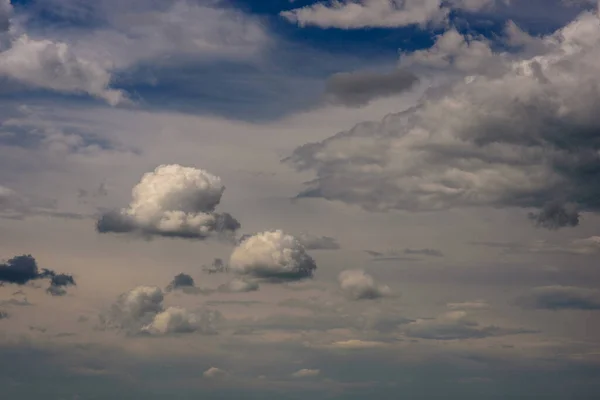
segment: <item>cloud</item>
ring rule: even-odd
[[[215,258],[210,266],[203,266],[203,271],[209,274],[220,273],[224,273],[228,272],[228,267],[223,261],[221,258]]]
[[[457,310],[480,309],[486,309],[490,306],[489,305],[486,301],[482,300],[478,300],[474,301],[466,302],[452,303],[448,303],[447,302],[446,307],[452,310]]]
[[[71,275],[63,274],[57,274],[54,270],[45,269],[39,270],[37,262],[33,256],[29,255],[20,255],[12,258],[5,262],[0,264],[0,283],[7,283],[20,285],[24,285],[32,281],[42,279],[50,279],[50,286],[47,290],[49,294],[56,295],[65,295],[64,286],[75,285],[75,280]]]
[[[236,278],[223,285],[219,286],[219,291],[231,293],[242,293],[256,291],[259,289],[259,285],[257,282],[241,279]]]
[[[368,341],[356,339],[352,339],[350,340],[333,342],[329,347],[338,349],[349,350],[362,350],[378,348],[386,346],[386,343],[382,342],[372,341]]]
[[[174,237],[192,239],[203,239],[218,235],[231,237],[240,226],[239,222],[228,213],[216,213],[215,209],[221,201],[221,197],[225,189],[220,178],[204,170],[173,164],[175,165],[161,165],[152,172],[145,174],[132,191],[132,200],[128,208],[103,214],[97,222],[97,230],[101,233],[137,233],[148,236]]]
[[[105,329],[114,329],[123,331],[131,335],[147,334],[152,335],[163,335],[195,332],[205,334],[216,334],[216,324],[221,318],[219,311],[204,309],[194,313],[179,307],[169,307],[165,309],[163,304],[164,294],[160,288],[151,286],[140,286],[120,295],[108,312],[100,315],[101,327]]]
[[[442,210],[459,207],[510,207],[542,209],[551,204],[571,205],[581,212],[596,212],[600,210],[600,145],[596,132],[600,127],[596,114],[600,102],[600,80],[596,71],[600,55],[600,22],[597,14],[585,13],[568,25],[543,39],[544,53],[534,57],[514,60],[507,59],[500,73],[476,74],[429,92],[417,106],[385,117],[380,123],[365,122],[322,141],[301,146],[286,160],[300,170],[314,170],[317,176],[298,197],[315,197],[341,201],[375,211],[401,210],[414,211]],[[568,215],[567,224],[574,224],[573,215]]]
[[[340,245],[335,238],[327,236],[318,236],[307,233],[303,233],[297,236],[297,240],[308,250],[333,250],[340,249]]]
[[[366,71],[362,72],[345,72],[332,75],[327,81],[325,91],[325,98],[331,102],[355,107],[365,105],[378,98],[392,96],[408,90],[418,81],[418,77],[411,72],[404,70],[398,69],[391,72],[385,73],[370,72]]]
[[[0,185],[0,216],[7,218],[20,218],[28,209],[25,199],[12,189]]]
[[[389,294],[391,291],[389,287],[385,285],[378,285],[375,281],[372,276],[361,270],[347,270],[340,273],[338,277],[338,281],[341,289],[344,294],[354,300],[375,299],[383,297]]]
[[[600,290],[568,286],[546,286],[532,289],[530,293],[519,298],[517,301],[522,307],[529,308],[555,310],[600,310]]]
[[[542,208],[539,212],[531,213],[529,214],[529,218],[534,222],[536,226],[552,230],[554,230],[565,227],[574,227],[579,225],[580,216],[578,211],[561,204],[549,204]]]
[[[482,326],[470,319],[465,311],[452,311],[441,315],[433,319],[420,319],[406,325],[403,331],[408,337],[435,340],[448,340],[477,339],[494,336],[500,336],[509,334],[528,333],[527,331],[521,330],[512,330],[504,329],[494,326]]]
[[[5,319],[9,317],[8,313],[4,312],[5,311],[0,311],[0,320],[3,319]]]
[[[320,375],[320,370],[318,369],[301,369],[291,374],[292,378],[312,378],[316,377]]]
[[[251,236],[242,241],[233,251],[230,258],[229,266],[232,271],[238,274],[275,282],[300,280],[312,277],[317,267],[312,257],[306,253],[304,246],[294,237],[278,230],[259,233]]]
[[[433,22],[438,23],[446,19],[449,10],[442,6],[442,0],[368,0],[350,1],[344,0],[333,2],[329,4],[323,3],[317,3],[303,7],[282,12],[280,15],[289,21],[303,27],[312,25],[324,28],[359,29],[370,27],[384,27],[389,28],[413,25],[426,25]]]
[[[75,280],[74,280],[73,276],[65,274],[56,274],[51,277],[50,285],[46,292],[54,296],[63,296],[67,294],[65,287],[71,286],[75,286],[76,284]]]
[[[196,286],[194,279],[188,274],[181,273],[176,275],[166,288],[166,291],[169,292],[179,290],[187,294],[210,294],[211,290],[206,289],[202,289]]]
[[[203,375],[205,378],[214,379],[220,379],[224,378],[228,376],[228,372],[219,368],[215,367],[212,367],[205,371],[204,371]]]
[[[390,250],[384,252],[371,250],[365,250],[365,252],[371,256],[373,261],[379,262],[386,261],[419,261],[418,259],[411,257],[407,257],[402,255],[398,251]]]
[[[435,249],[423,248],[425,249],[408,249],[408,248],[404,250],[404,254],[415,255],[421,255],[433,257],[444,257],[443,253],[439,250]]]
[[[9,30],[10,24],[10,20],[13,10],[10,0],[0,0],[0,34]]]
[[[68,44],[44,39],[40,40],[31,39],[27,35],[23,35],[13,41],[10,48],[0,52],[0,75],[33,88],[37,88],[72,94],[87,94],[101,99],[114,106],[126,101],[126,95],[120,90],[110,89],[111,73],[99,63],[79,57],[73,52]]]

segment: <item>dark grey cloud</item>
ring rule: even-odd
[[[534,222],[536,226],[552,230],[559,229],[565,227],[574,227],[579,225],[580,217],[579,213],[575,208],[556,203],[545,205],[539,212],[533,212],[529,214],[529,218]]]
[[[415,255],[421,255],[433,257],[442,257],[445,255],[440,250],[427,248],[421,249],[408,249],[408,248],[404,250],[404,254]]]
[[[220,258],[215,258],[211,264],[207,266],[207,265],[203,266],[202,269],[205,272],[209,274],[222,273],[227,273],[228,271],[228,267],[226,263]]]
[[[132,233],[147,237],[156,236],[191,239],[206,239],[210,237],[226,237],[232,240],[236,230],[240,228],[240,223],[228,213],[219,213],[215,212],[225,188],[222,184],[220,178],[200,169],[175,165],[160,165],[153,171],[144,175],[141,180],[132,190],[132,200],[128,208],[103,213],[96,222],[96,230],[100,233]]]
[[[379,122],[364,122],[319,142],[309,143],[299,147],[285,160],[300,171],[314,171],[316,176],[297,197],[322,198],[358,205],[367,210],[384,212],[390,210],[431,211],[470,207],[542,209],[549,204],[570,204],[580,212],[600,212],[600,140],[596,134],[600,129],[596,111],[600,105],[600,92],[592,89],[600,85],[595,66],[600,47],[600,22],[596,14],[584,14],[560,31],[540,40],[542,50],[538,57],[513,61],[514,55],[496,54],[498,70],[487,76],[485,71],[429,91],[416,107],[388,115]],[[578,221],[575,212],[559,210],[533,216],[543,226],[573,225]]]
[[[377,98],[390,96],[398,94],[410,89],[419,81],[418,77],[411,72],[406,70],[397,69],[386,73],[366,71],[346,72],[334,74],[328,80],[326,84],[325,93],[326,98],[335,103],[343,104],[349,106],[362,106]]]
[[[212,291],[204,289],[197,287],[193,278],[189,274],[181,273],[176,275],[166,288],[167,292],[179,290],[187,294],[208,294],[212,292]]]
[[[9,317],[8,313],[5,312],[0,310],[0,320],[3,319],[5,319]]]
[[[297,236],[298,241],[308,250],[334,250],[342,248],[335,238],[327,236],[318,236],[307,233],[303,233]]]
[[[373,261],[379,262],[388,261],[419,261],[418,259],[401,255],[398,251],[387,251],[383,252],[371,250],[365,250],[365,252],[371,256]]]
[[[47,293],[54,295],[62,295],[64,291],[64,286],[75,285],[75,281],[73,276],[61,273],[59,274],[52,270],[46,269],[39,269],[36,261],[34,257],[30,255],[22,255],[11,258],[4,263],[0,264],[0,282],[20,285],[24,285],[32,281],[43,279],[50,279],[50,286]]]
[[[568,286],[546,286],[532,289],[529,293],[517,299],[517,303],[523,307],[528,308],[555,310],[600,310],[600,290],[588,289],[588,288]]]

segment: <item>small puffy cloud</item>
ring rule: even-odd
[[[212,367],[205,371],[204,371],[203,375],[205,378],[212,379],[220,379],[224,378],[228,376],[228,372],[222,369],[216,367]]]
[[[216,334],[216,324],[221,318],[220,313],[211,309],[193,313],[181,307],[169,307],[165,309],[163,304],[164,294],[160,288],[149,286],[139,286],[121,295],[106,314],[101,316],[101,321],[105,328],[121,330],[133,335],[140,334],[161,335],[196,332],[206,334]]]
[[[211,264],[207,266],[203,266],[203,271],[209,274],[221,273],[225,273],[228,272],[228,267],[221,258],[215,258]]]
[[[369,299],[376,299],[388,295],[391,291],[389,287],[385,285],[380,285],[375,282],[374,278],[362,270],[347,270],[340,273],[338,277],[338,281],[341,289],[344,294],[352,299],[358,300]]]
[[[443,252],[440,252],[442,251],[435,249],[426,248],[422,249],[406,249],[404,250],[404,254],[411,255],[421,255],[433,257],[443,257]]]
[[[248,280],[235,278],[227,283],[219,287],[219,291],[231,293],[242,293],[256,291],[259,289],[259,284],[256,282]]]
[[[403,92],[413,87],[414,84],[418,82],[418,77],[411,72],[399,69],[386,73],[371,72],[367,71],[361,72],[346,72],[334,74],[327,80],[325,91],[325,98],[331,102],[351,106],[362,106],[377,98],[392,96]]]
[[[126,100],[125,94],[121,90],[110,89],[111,73],[100,63],[82,58],[75,54],[68,44],[49,40],[39,40],[31,39],[25,34],[13,41],[10,47],[0,53],[0,75],[34,88],[38,88],[65,93],[86,94],[102,99],[111,105],[116,105]]]
[[[308,250],[333,250],[340,249],[340,245],[335,238],[327,236],[318,236],[307,233],[303,233],[297,236],[297,240]]]
[[[292,163],[300,171],[313,170],[316,176],[297,197],[321,198],[353,204],[372,211],[404,210],[416,212],[478,207],[513,208],[543,210],[532,217],[543,227],[573,226],[579,221],[576,212],[600,212],[600,142],[594,133],[600,129],[600,123],[596,116],[600,101],[600,82],[597,65],[600,59],[600,21],[597,13],[584,13],[563,28],[540,39],[543,48],[534,56],[528,54],[493,53],[497,59],[489,69],[483,66],[469,67],[469,76],[447,82],[429,91],[415,107],[388,115],[379,122],[364,122],[319,142],[304,144],[284,161]],[[548,204],[561,204],[557,209]]]
[[[532,289],[530,293],[519,298],[517,301],[522,307],[529,308],[553,310],[600,310],[600,290],[568,286],[548,286],[544,287],[539,287]]]
[[[75,286],[76,284],[75,280],[74,280],[73,276],[65,274],[55,274],[51,279],[49,287],[46,292],[54,296],[63,296],[67,294],[65,287],[71,286]]]
[[[232,252],[229,263],[230,270],[240,275],[271,281],[295,281],[312,277],[317,267],[312,257],[306,253],[304,246],[294,237],[278,230],[259,233],[246,238]]]
[[[316,377],[320,375],[320,370],[318,369],[301,369],[291,374],[292,378],[312,378]]]
[[[215,210],[225,189],[220,178],[204,170],[173,164],[175,165],[161,165],[152,172],[145,174],[132,191],[132,200],[128,208],[103,214],[97,222],[97,230],[101,233],[138,233],[149,236],[175,237],[193,239],[204,239],[217,235],[232,236],[240,226],[239,222],[228,213],[216,213]]]
[[[14,257],[3,263],[0,263],[0,283],[7,283],[20,285],[24,285],[32,281],[42,279],[50,279],[50,286],[47,290],[48,293],[54,295],[62,295],[66,294],[64,287],[69,286],[73,286],[76,284],[73,276],[65,274],[57,274],[54,270],[44,269],[40,270],[34,257],[30,255],[23,255]]]
[[[504,329],[494,326],[482,326],[468,317],[467,311],[451,311],[432,319],[420,319],[406,325],[403,331],[408,337],[435,340],[448,340],[477,339],[494,336],[498,336],[510,334],[527,333],[526,331],[520,330],[512,330]]]
[[[356,1],[342,0],[329,3],[321,2],[303,7],[282,12],[280,15],[289,21],[303,27],[312,25],[324,28],[359,29],[373,27],[387,28],[400,27],[412,25],[426,25],[433,22],[438,23],[446,19],[449,10],[442,6],[442,0],[362,0]]]

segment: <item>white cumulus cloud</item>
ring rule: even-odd
[[[369,299],[376,299],[388,295],[391,291],[389,287],[385,285],[380,285],[376,283],[373,277],[362,270],[346,270],[339,274],[338,279],[340,287],[343,293],[349,297],[356,300]]]
[[[114,232],[119,233],[136,232],[147,235],[201,239],[216,235],[231,235],[240,227],[239,222],[227,213],[216,213],[215,210],[225,189],[220,178],[204,170],[173,164],[175,165],[161,165],[152,172],[145,174],[132,191],[132,200],[128,208],[103,214],[97,223],[97,230],[102,233]]]
[[[316,377],[321,374],[319,369],[301,369],[291,374],[292,377],[297,378],[311,378]]]
[[[317,265],[312,257],[306,253],[304,246],[293,236],[286,234],[280,230],[276,230],[255,234],[246,238],[235,248],[231,255],[229,264],[230,270],[238,274],[273,281],[293,281],[312,277]]]

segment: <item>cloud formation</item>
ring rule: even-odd
[[[340,249],[341,246],[335,238],[327,236],[318,236],[307,233],[303,233],[297,236],[297,240],[308,250],[333,250]]]
[[[600,104],[600,81],[597,70],[600,53],[600,22],[597,14],[585,13],[568,25],[543,39],[543,54],[519,60],[506,59],[500,74],[476,74],[431,92],[415,107],[386,117],[379,123],[363,123],[320,142],[307,144],[296,149],[288,160],[299,170],[314,170],[317,176],[298,197],[317,197],[359,205],[367,210],[382,211],[392,210],[427,211],[464,207],[511,207],[543,209],[550,204],[571,205],[580,211],[597,212],[600,208],[600,143],[594,132],[600,129],[596,111]],[[554,221],[550,226],[575,224],[575,215],[567,213],[566,218],[559,213],[540,213],[539,222]]]
[[[34,257],[30,255],[20,255],[12,258],[5,262],[0,264],[0,283],[7,283],[20,285],[24,285],[32,281],[43,279],[50,279],[50,286],[47,290],[48,294],[60,296],[66,294],[64,287],[69,286],[73,286],[76,284],[73,276],[65,274],[57,274],[54,270],[44,269],[40,270]]]
[[[554,310],[600,310],[600,291],[586,288],[567,286],[546,286],[532,289],[530,293],[519,298],[517,301],[522,307],[528,308]]]
[[[220,379],[225,378],[228,374],[228,372],[219,368],[215,367],[211,367],[202,373],[205,378],[214,379]]]
[[[385,285],[380,285],[376,283],[373,277],[362,270],[347,270],[340,273],[338,277],[338,282],[343,293],[350,298],[355,300],[374,299],[380,298],[390,294],[391,291],[389,287]]]
[[[101,233],[136,233],[148,236],[157,236],[196,239],[205,239],[212,236],[220,236],[231,237],[240,226],[239,222],[228,213],[216,213],[215,210],[225,189],[220,178],[203,170],[174,164],[172,165],[161,165],[152,172],[145,174],[132,191],[132,200],[128,208],[103,214],[97,222],[97,230]]]
[[[407,336],[415,338],[435,340],[450,340],[473,339],[479,339],[492,336],[498,336],[510,334],[527,333],[522,330],[512,330],[504,329],[494,326],[481,326],[475,321],[468,318],[468,314],[464,311],[451,311],[432,319],[420,319],[406,325],[403,331]]]
[[[365,105],[378,98],[392,96],[408,90],[414,86],[418,81],[418,77],[411,72],[406,70],[398,69],[391,72],[383,73],[365,71],[351,72],[343,72],[332,75],[327,81],[325,91],[325,98],[331,102],[356,107]]]
[[[232,293],[243,293],[255,291],[259,290],[259,284],[256,282],[244,279],[235,278],[227,283],[219,286],[219,291],[223,292]]]
[[[304,246],[294,237],[279,230],[256,233],[242,241],[232,252],[229,263],[230,270],[238,274],[274,282],[291,281],[301,280],[312,277],[317,267],[312,257],[306,253]]]
[[[108,312],[100,316],[100,321],[103,328],[120,330],[132,335],[144,334],[161,335],[196,332],[206,334],[216,334],[215,324],[221,317],[219,312],[207,309],[194,313],[179,307],[169,307],[165,309],[163,304],[164,294],[160,288],[149,286],[139,286],[119,296]]]
[[[421,255],[433,257],[443,257],[443,253],[440,250],[427,248],[419,249],[410,249],[408,248],[404,250],[404,254],[411,255]]]
[[[319,369],[301,369],[290,375],[294,378],[312,378],[316,377],[321,374]]]

